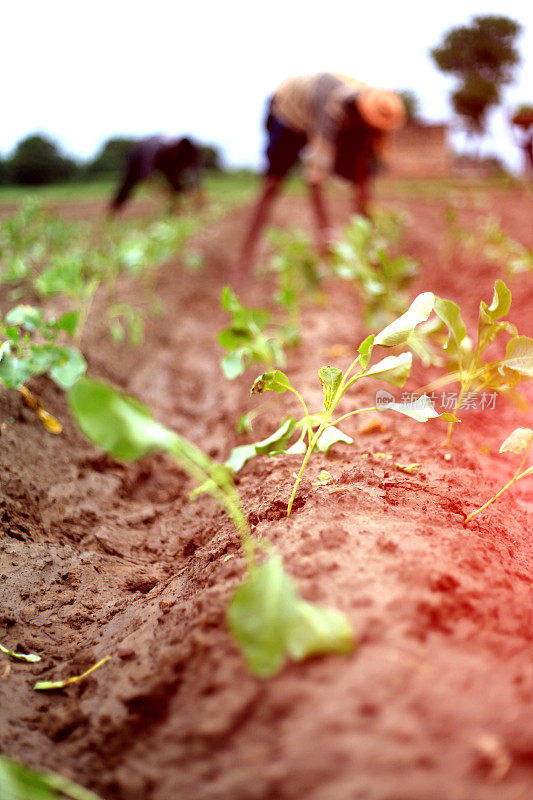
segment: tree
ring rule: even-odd
[[[420,115],[420,106],[418,96],[411,90],[404,89],[406,90],[398,90],[397,94],[399,95],[404,105],[408,122],[413,122],[418,120]]]
[[[451,29],[445,36],[441,45],[431,50],[431,55],[440,71],[454,75],[459,81],[459,85],[452,95],[452,103],[455,113],[464,120],[467,130],[472,133],[483,134],[485,130],[488,111],[499,104],[503,86],[512,82],[514,69],[521,61],[515,42],[522,29],[518,22],[503,16],[476,16],[470,25]]]
[[[8,184],[8,168],[6,160],[0,157],[0,185]]]
[[[202,165],[205,170],[222,171],[220,152],[218,148],[212,145],[199,145]]]
[[[111,176],[117,175],[123,171],[128,154],[137,140],[129,138],[111,138],[105,142],[93,160],[86,166],[86,173],[89,175],[100,175]]]
[[[76,162],[63,156],[54,142],[41,135],[31,135],[17,144],[14,154],[6,163],[12,183],[26,185],[39,185],[67,179],[73,176],[77,168]]]

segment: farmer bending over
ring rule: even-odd
[[[199,148],[188,138],[167,139],[161,136],[153,136],[144,139],[134,145],[129,154],[121,184],[116,194],[109,205],[109,211],[111,215],[120,210],[129,198],[135,186],[145,180],[154,173],[160,173],[165,177],[170,187],[172,194],[176,196],[188,188],[194,187],[198,205],[202,202],[200,185],[201,171]]]
[[[297,162],[301,151],[315,220],[317,244],[320,252],[326,255],[329,235],[329,222],[322,194],[322,185],[328,174],[334,173],[354,184],[354,213],[368,214],[369,180],[376,167],[386,134],[401,127],[405,120],[405,108],[399,96],[392,91],[374,88],[352,78],[330,73],[321,73],[291,78],[282,82],[269,102],[266,124],[268,139],[266,154],[268,164],[262,192],[255,208],[239,261],[237,279],[245,277],[250,270],[256,243],[273,201],[283,180]]]

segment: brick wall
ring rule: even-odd
[[[410,123],[392,135],[388,149],[386,161],[388,174],[400,177],[442,177],[450,175],[452,171],[452,157],[447,141],[448,126],[444,125],[415,123]]]

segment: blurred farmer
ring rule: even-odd
[[[266,154],[268,163],[262,192],[255,208],[239,261],[239,276],[243,277],[249,271],[256,243],[273,201],[283,180],[297,162],[301,151],[315,220],[317,242],[320,252],[326,254],[329,235],[329,222],[322,194],[322,185],[329,174],[333,173],[351,182],[354,187],[354,213],[367,214],[368,210],[370,178],[375,171],[386,135],[402,126],[405,121],[405,108],[399,96],[392,91],[370,87],[354,78],[328,73],[290,78],[282,82],[269,102],[266,124],[268,139]]]
[[[161,136],[153,136],[144,139],[134,145],[128,157],[121,185],[109,206],[109,210],[111,214],[121,209],[128,199],[136,186],[153,174],[158,173],[165,177],[173,195],[176,196],[187,189],[194,187],[198,202],[201,202],[200,184],[201,172],[201,158],[199,149],[189,138],[168,139]]]

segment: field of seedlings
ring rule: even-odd
[[[529,800],[533,795],[533,416],[533,191],[520,183],[381,182],[372,220],[348,215],[348,200],[336,186],[328,197],[337,235],[327,262],[313,251],[307,197],[296,190],[279,199],[252,278],[240,286],[232,280],[255,186],[226,179],[207,189],[211,201],[204,210],[169,214],[151,197],[139,199],[120,220],[107,221],[99,195],[0,201],[0,800],[471,800]]]

